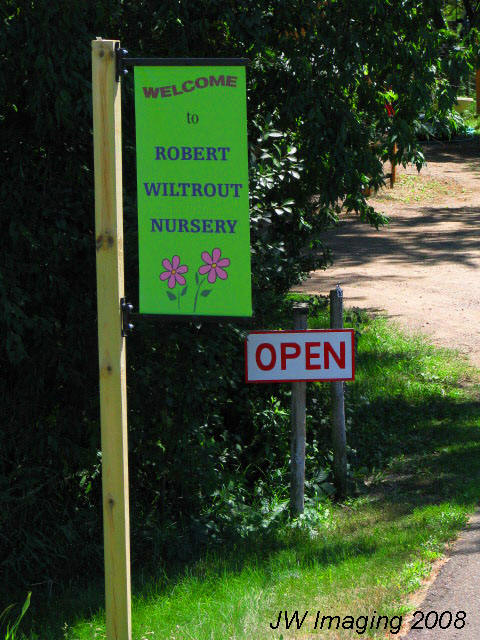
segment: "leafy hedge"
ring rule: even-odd
[[[0,432],[0,552],[5,585],[73,579],[101,567],[101,531],[91,116],[90,41],[98,35],[118,37],[134,56],[248,56],[251,60],[248,92],[254,304],[252,327],[276,326],[285,292],[311,269],[328,264],[321,233],[336,220],[342,204],[377,226],[384,221],[364,200],[364,186],[382,183],[382,162],[397,141],[399,160],[423,162],[414,133],[417,119],[435,105],[440,116],[450,108],[456,95],[452,82],[467,69],[467,51],[453,50],[454,36],[433,27],[427,2],[379,0],[248,0],[150,1],[70,0],[67,6],[45,0],[4,0],[0,36],[0,127],[2,159],[0,291],[2,428]],[[255,490],[271,500],[277,471],[288,468],[286,389],[244,386],[242,375],[242,341],[247,324],[171,323],[142,319],[128,344],[131,493],[134,558],[160,558],[169,552],[190,554],[195,543],[243,531],[242,506],[250,504]],[[124,80],[124,166],[127,292],[130,299],[137,299],[135,173],[132,81]],[[324,466],[328,448],[326,441],[318,449],[316,473]],[[393,101],[397,115],[389,119],[384,103]],[[285,438],[273,437],[274,426]]]

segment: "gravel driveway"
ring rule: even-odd
[[[345,305],[384,313],[408,329],[427,334],[435,344],[457,349],[466,355],[474,365],[480,365],[480,142],[475,139],[463,142],[427,144],[425,150],[428,163],[417,180],[416,168],[400,169],[400,181],[393,191],[385,189],[379,197],[371,198],[371,203],[390,217],[390,225],[378,231],[352,217],[346,217],[335,233],[326,234],[326,242],[333,248],[335,264],[326,271],[315,271],[298,291],[325,294],[339,282],[344,290]],[[408,180],[421,182],[415,196],[408,203]],[[429,189],[433,180],[434,189]]]

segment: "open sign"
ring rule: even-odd
[[[251,332],[245,341],[246,361],[246,381],[251,383],[258,382],[289,382],[306,380],[317,381],[342,381],[354,379],[354,329],[330,330],[320,330],[281,331]]]

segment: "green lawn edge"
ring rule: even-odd
[[[146,581],[136,590],[133,601],[133,640],[193,638],[197,640],[297,637],[352,638],[352,630],[320,631],[314,628],[316,614],[360,617],[387,616],[394,636],[398,617],[404,618],[409,610],[409,596],[429,574],[433,562],[444,554],[446,543],[455,538],[478,503],[480,492],[480,413],[478,374],[458,353],[433,347],[420,335],[407,335],[394,324],[381,317],[371,318],[357,310],[346,309],[344,325],[356,329],[358,349],[356,382],[346,384],[346,408],[351,467],[352,496],[340,505],[324,497],[311,506],[305,520],[278,528],[278,536],[265,538],[258,531],[247,543],[233,542],[171,576],[164,573],[155,580]],[[61,601],[52,609],[51,622],[29,634],[29,640],[88,640],[105,637],[103,610],[91,616],[62,618],[67,608]],[[306,614],[301,630],[286,630],[284,621],[274,631],[279,612]],[[327,312],[317,300],[308,325],[312,328],[327,327]],[[354,633],[374,638],[386,637],[383,626]],[[101,585],[84,602],[101,601]],[[308,388],[308,394],[325,393],[315,383]],[[72,598],[65,593],[65,603]]]

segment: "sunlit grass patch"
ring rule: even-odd
[[[400,174],[393,189],[385,187],[371,197],[380,202],[400,202],[405,204],[420,203],[424,204],[438,201],[446,197],[462,195],[468,193],[466,189],[456,180],[449,178],[434,178],[430,176],[421,173],[417,174]]]
[[[133,640],[265,640],[284,638],[352,638],[351,629],[314,629],[317,614],[353,618],[358,622],[380,615],[395,623],[409,611],[408,598],[431,572],[432,563],[444,554],[445,544],[457,535],[477,503],[480,492],[480,409],[477,372],[456,354],[430,346],[422,336],[408,335],[382,317],[373,319],[358,310],[347,310],[344,324],[356,330],[358,353],[355,382],[346,384],[346,407],[352,496],[339,505],[323,495],[310,509],[318,509],[318,516],[298,528],[280,520],[274,536],[264,536],[258,531],[244,542],[232,540],[177,573],[164,572],[138,586],[133,603]],[[57,618],[34,637],[43,640],[87,640],[105,638],[103,613],[100,609],[96,615],[70,620],[63,632],[64,619]],[[328,327],[327,309],[317,301],[310,322],[311,328]],[[386,629],[374,626],[361,635],[370,638],[385,638]],[[317,382],[308,386],[309,397],[328,392],[328,387]],[[285,610],[289,621],[297,610],[302,628],[285,627]]]

